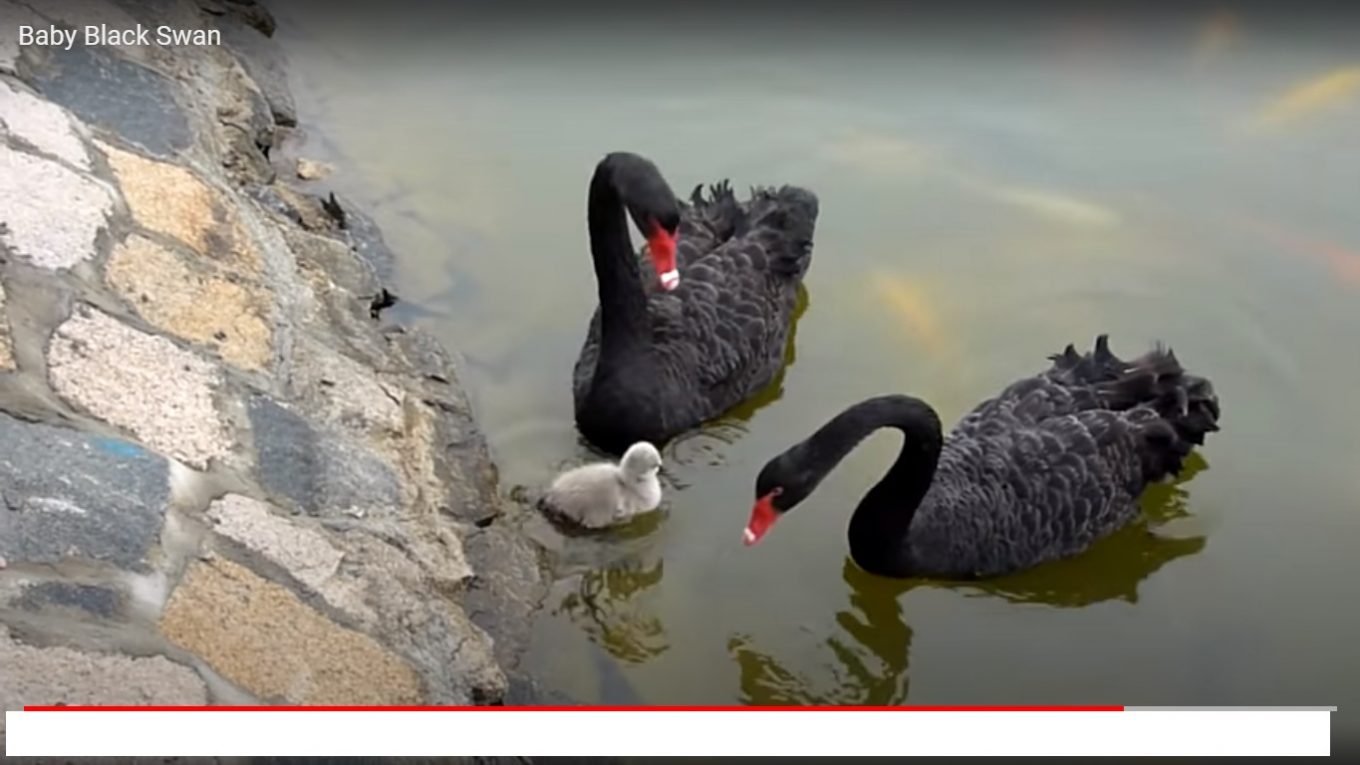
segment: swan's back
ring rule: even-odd
[[[1185,373],[1170,350],[1157,349],[1130,363],[1111,354],[1102,335],[1092,353],[1079,356],[1071,346],[1042,374],[1016,382],[966,415],[945,441],[932,487],[918,510],[908,538],[914,567],[923,573],[958,576],[1002,574],[1080,552],[1096,540],[1131,522],[1139,514],[1138,498],[1147,484],[1178,474],[1184,457],[1218,426],[1219,404],[1209,381]]]
[[[739,203],[726,183],[711,188],[707,199],[698,188],[683,210],[676,257],[682,277],[679,287],[669,293],[655,290],[654,278],[643,276],[652,328],[649,381],[656,404],[655,421],[627,438],[661,443],[741,403],[773,380],[782,367],[799,286],[810,264],[819,201],[812,192],[796,187],[753,190],[750,200]],[[597,306],[573,374],[575,405],[579,413],[594,383],[599,351],[600,315]]]
[[[688,377],[696,384],[691,404],[699,409],[692,416],[703,420],[736,405],[771,381],[783,365],[787,339],[800,285],[810,263],[817,201],[811,193],[793,186],[777,190],[755,190],[731,239],[685,264],[683,288],[670,293],[655,295],[649,305],[653,323],[653,343],[661,366],[673,377]]]

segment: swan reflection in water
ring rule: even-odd
[[[551,564],[554,580],[548,602],[555,603],[552,614],[565,617],[585,633],[593,643],[619,661],[637,665],[657,656],[669,649],[664,627],[656,616],[645,612],[639,605],[640,596],[660,583],[664,576],[663,560],[649,543],[669,511],[664,502],[659,510],[642,515],[626,524],[599,532],[581,530],[542,516],[532,519],[535,530],[531,533],[554,559]]]
[[[905,582],[876,578],[861,571],[847,558],[841,574],[850,588],[850,608],[836,613],[836,621],[843,632],[826,637],[825,644],[835,662],[826,666],[834,678],[833,687],[820,691],[801,674],[785,668],[778,660],[754,647],[752,638],[744,635],[733,636],[728,642],[728,651],[739,667],[742,703],[758,706],[880,706],[901,704],[905,701],[908,681],[907,668],[912,631],[903,619],[898,596],[910,587]]]
[[[1042,604],[1060,608],[1079,608],[1110,600],[1137,602],[1139,584],[1171,561],[1200,552],[1207,542],[1202,534],[1179,536],[1163,533],[1171,522],[1188,517],[1187,490],[1182,485],[1208,466],[1197,451],[1186,460],[1183,472],[1175,482],[1150,485],[1141,500],[1145,518],[1094,544],[1083,554],[1010,576],[979,582],[949,583],[910,579],[898,580],[876,577],[862,571],[847,558],[841,574],[849,589],[849,607],[836,613],[837,631],[823,641],[830,657],[821,670],[831,676],[830,682],[814,682],[806,674],[788,669],[779,660],[759,649],[750,635],[735,635],[728,640],[728,652],[738,666],[741,703],[757,706],[821,705],[834,706],[886,706],[906,704],[909,685],[908,665],[912,630],[902,617],[901,596],[918,587],[946,588],[981,597],[996,596],[1013,603]]]
[[[639,610],[635,599],[637,595],[657,585],[663,579],[663,562],[659,559],[650,565],[634,560],[623,561],[603,568],[590,570],[580,575],[575,589],[564,596],[557,605],[556,613],[566,615],[591,637],[592,641],[614,658],[632,664],[640,664],[661,654],[669,648],[663,625],[657,617]]]

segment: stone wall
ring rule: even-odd
[[[382,321],[380,310],[390,256],[373,226],[347,201],[305,193],[283,148],[295,115],[269,13],[251,1],[0,0],[0,699],[7,710],[23,704],[451,704],[500,702],[539,591],[539,558],[518,536],[498,496],[496,477],[449,358],[428,335]],[[139,22],[222,28],[222,47],[20,48],[14,36],[18,24],[80,26],[93,20],[129,27]]]

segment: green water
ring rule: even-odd
[[[553,550],[557,576],[524,665],[545,683],[583,700],[610,703],[912,703],[1341,704],[1360,702],[1354,544],[1360,527],[1360,351],[1360,73],[1360,48],[1344,35],[1283,29],[1250,16],[1188,14],[1147,26],[1096,16],[1039,21],[1021,32],[965,24],[915,35],[905,26],[864,34],[807,25],[657,25],[652,30],[511,24],[438,35],[415,13],[363,26],[296,9],[283,29],[311,154],[339,162],[330,184],[372,210],[400,258],[396,292],[465,362],[466,378],[507,486],[542,484],[562,466],[585,458],[571,423],[570,372],[595,300],[584,216],[588,175],[604,152],[627,148],[653,157],[682,195],[701,182],[799,183],[819,193],[822,212],[791,364],[778,386],[738,413],[669,447],[665,514],[611,537],[567,539],[535,519],[525,529]],[[739,543],[761,464],[851,402],[882,392],[909,392],[932,402],[949,422],[1071,341],[1086,348],[1101,331],[1128,357],[1163,339],[1192,371],[1211,377],[1222,396],[1223,423],[1181,482],[1149,493],[1146,522],[1117,534],[1080,557],[981,586],[875,580],[849,565],[844,531],[852,507],[894,458],[898,436],[875,435],[757,548]]]

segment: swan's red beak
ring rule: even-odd
[[[649,252],[660,281],[662,288],[668,291],[675,289],[681,280],[676,266],[676,243],[677,235],[669,232],[659,224],[654,224],[652,230],[647,237]]]
[[[779,513],[773,508],[773,502],[776,492],[772,492],[757,500],[754,506],[747,526],[743,534],[743,541],[746,546],[754,545],[764,536],[779,518]]]

